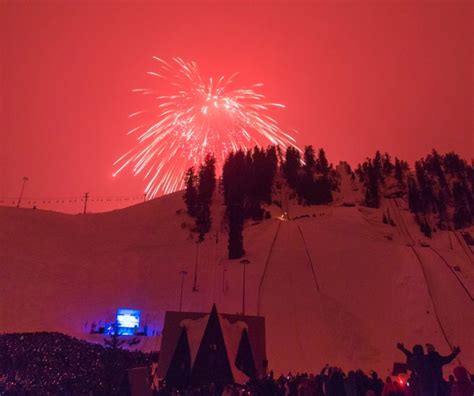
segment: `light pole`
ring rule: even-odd
[[[22,186],[20,194],[17,205],[17,208],[21,207],[20,206],[21,201],[23,194],[25,185],[28,180],[29,180],[28,177],[24,176],[22,180],[23,180]]]
[[[199,242],[197,242],[196,245],[196,253],[195,262],[194,275],[193,292],[197,292],[198,291],[197,282],[197,272],[198,262]]]
[[[243,284],[242,303],[242,314],[245,315],[245,287],[246,269],[246,265],[247,265],[251,262],[247,259],[244,259],[239,262],[243,265]]]
[[[225,277],[227,270],[225,263],[223,265],[223,269],[222,286],[222,291],[225,295],[226,290],[225,285]]]
[[[180,295],[179,308],[179,312],[181,312],[182,308],[183,289],[184,283],[184,278],[186,274],[187,276],[187,271],[182,270],[180,273],[182,279],[181,280],[181,288]]]
[[[89,196],[89,194],[87,191],[84,196],[84,208],[83,213],[86,214],[87,208],[87,204]]]

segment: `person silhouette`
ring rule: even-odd
[[[443,366],[452,362],[460,352],[460,347],[454,347],[452,353],[446,356],[442,356],[437,352],[432,344],[426,344],[427,350],[427,355],[429,359],[432,369],[433,376],[435,389],[434,390],[434,396],[443,396],[447,395],[449,390],[448,385],[444,380],[443,375]]]

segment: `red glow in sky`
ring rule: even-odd
[[[347,160],[354,165],[379,148],[412,162],[436,147],[440,152],[455,150],[468,159],[473,158],[473,76],[472,72],[473,2],[432,2],[251,2],[181,2],[177,4],[158,2],[67,2],[51,1],[31,2],[5,1],[0,4],[1,42],[1,152],[0,196],[18,195],[23,175],[29,177],[26,194],[32,196],[80,195],[84,192],[116,195],[141,193],[145,186],[144,179],[125,173],[113,179],[113,162],[130,147],[134,138],[125,133],[137,125],[127,115],[149,105],[148,98],[135,96],[130,90],[148,85],[146,72],[153,69],[153,55],[168,59],[177,56],[198,62],[203,74],[210,76],[229,75],[239,70],[239,81],[244,83],[264,82],[264,94],[272,101],[284,103],[288,108],[278,112],[278,122],[283,127],[298,130],[297,141],[300,146],[311,144],[324,147],[331,161]]]

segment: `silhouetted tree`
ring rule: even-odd
[[[193,217],[197,216],[198,202],[198,194],[196,185],[197,183],[197,178],[194,172],[194,168],[192,167],[187,170],[185,181],[186,185],[186,190],[183,198],[185,202],[187,209],[188,214]]]
[[[416,214],[422,211],[422,207],[421,202],[419,191],[415,180],[414,179],[410,177],[408,180],[408,199],[409,207],[412,212]]]
[[[461,176],[464,172],[466,170],[466,166],[467,166],[466,162],[459,157],[459,155],[453,152],[452,152],[445,154],[443,158],[444,167],[446,171],[447,172],[454,176]]]
[[[365,206],[373,208],[378,208],[380,203],[379,188],[379,173],[381,168],[376,168],[373,163],[369,158],[365,165],[366,180],[365,181]]]
[[[273,145],[268,147],[266,151],[266,167],[267,177],[266,175],[267,184],[266,188],[269,193],[267,196],[268,200],[265,202],[270,203],[271,201],[271,193],[275,177],[278,167],[278,156],[277,147]]]
[[[382,155],[381,155],[380,151],[377,150],[375,154],[374,158],[372,162],[372,170],[374,174],[377,179],[377,181],[384,182],[384,179],[382,171],[383,167]]]
[[[446,194],[447,190],[447,183],[444,171],[442,165],[443,160],[437,151],[433,149],[431,154],[427,156],[426,160],[425,160],[427,171],[437,176],[441,190],[442,188]]]
[[[331,169],[325,156],[324,150],[320,148],[317,159],[314,158],[314,151],[312,146],[307,146],[304,153],[305,163],[301,172],[296,172],[296,185],[295,189],[298,195],[299,201],[307,205],[315,205],[326,204],[332,201],[332,177],[334,180],[337,174],[331,175]]]
[[[313,172],[315,168],[316,162],[315,157],[315,153],[313,147],[310,145],[305,147],[304,154],[304,163],[305,161],[304,170],[307,172]]]
[[[329,164],[326,157],[324,149],[321,148],[318,153],[318,157],[316,163],[316,171],[324,177],[328,177],[330,169]]]
[[[199,181],[197,193],[198,203],[196,218],[196,229],[199,234],[199,241],[203,240],[206,233],[210,230],[212,221],[211,220],[211,210],[210,210],[212,199],[216,184],[215,167],[215,160],[214,156],[210,154],[206,156],[204,164],[200,168],[198,177]]]
[[[468,203],[467,192],[465,187],[460,182],[456,181],[453,185],[453,189],[454,211],[453,219],[454,227],[457,229],[469,226],[472,222],[472,215]]]
[[[417,161],[415,164],[415,170],[417,182],[419,187],[420,195],[421,207],[422,211],[426,214],[432,212],[433,207],[434,203],[434,194],[432,182],[426,173],[425,169],[425,165],[423,161]]]
[[[332,192],[332,186],[331,181],[328,177],[324,177],[324,176],[319,178],[315,181],[316,185],[317,195],[317,200],[316,204],[327,204],[333,201]]]
[[[300,152],[294,147],[291,146],[287,148],[285,156],[285,161],[282,168],[284,177],[286,178],[288,185],[294,189],[296,189],[298,182],[298,171],[301,166],[301,159]]]
[[[395,177],[399,185],[399,187],[403,188],[405,186],[404,179],[404,175],[402,163],[398,158],[395,158]]]
[[[236,259],[242,257],[245,253],[243,245],[244,204],[248,182],[246,178],[246,161],[244,152],[240,150],[235,153],[231,153],[224,164],[223,171],[224,202],[227,208],[226,213],[228,219],[229,229],[228,254],[229,259]]]
[[[394,165],[392,164],[390,155],[387,153],[385,153],[383,158],[382,161],[382,165],[383,173],[385,176],[389,176],[393,170],[394,169]]]

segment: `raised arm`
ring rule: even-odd
[[[460,352],[460,348],[459,347],[455,347],[450,355],[444,356],[439,355],[439,361],[441,365],[445,365],[451,363],[456,357]]]
[[[412,352],[411,352],[404,347],[404,344],[400,343],[398,343],[397,346],[398,349],[405,354],[407,358],[409,358],[413,356]]]
[[[320,373],[320,375],[325,375],[327,368],[328,370],[329,364],[326,364],[323,368]]]

